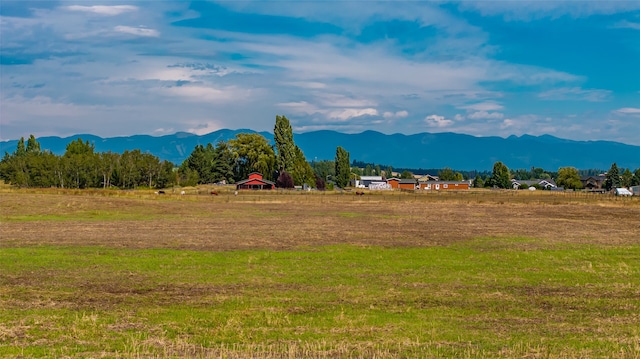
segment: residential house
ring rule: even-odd
[[[249,178],[242,181],[237,182],[236,187],[239,190],[244,190],[248,189],[255,190],[270,190],[275,189],[275,183],[263,179],[263,175],[260,173],[254,172],[249,174]]]
[[[379,183],[384,182],[382,176],[360,176],[360,180],[355,180],[355,187],[362,188],[369,188],[369,186],[373,183]]]
[[[557,184],[551,179],[546,179],[524,180],[520,180],[512,179],[511,181],[514,189],[518,189],[521,185],[525,185],[529,188],[536,185],[544,189],[552,189],[557,187]]]
[[[603,188],[605,180],[606,180],[606,176],[602,175],[598,175],[594,176],[584,176],[580,179],[582,183],[583,188],[587,190],[587,191],[604,192],[604,188]]]

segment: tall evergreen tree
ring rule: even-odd
[[[233,170],[235,162],[233,152],[227,143],[221,140],[215,147],[213,155],[213,165],[212,174],[213,182],[217,183],[218,182],[234,183],[234,174]]]
[[[351,172],[350,167],[349,153],[342,147],[338,146],[336,150],[335,163],[335,182],[338,187],[343,188],[349,185]]]
[[[26,154],[26,150],[24,137],[21,137],[18,141],[17,145],[16,150],[14,153],[14,155],[18,156],[22,156]]]
[[[293,138],[292,128],[288,119],[284,116],[277,115],[274,130],[274,139],[277,158],[277,167],[279,171],[287,171],[291,172],[293,166],[296,159],[296,150]]]
[[[619,170],[616,163],[614,162],[611,166],[609,170],[606,174],[606,177],[604,185],[607,190],[609,190],[620,187],[620,182],[621,184]]]
[[[26,149],[26,153],[40,153],[41,151],[40,145],[38,141],[36,139],[33,134],[31,134],[27,142]]]

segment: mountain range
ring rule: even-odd
[[[410,135],[398,134],[389,135],[371,131],[354,134],[348,134],[332,131],[314,131],[294,135],[294,141],[303,151],[308,160],[334,160],[337,145],[344,148],[351,154],[349,159],[401,168],[442,168],[447,167],[458,170],[490,170],[496,161],[501,161],[513,169],[539,167],[549,170],[556,170],[560,167],[571,166],[581,169],[608,169],[615,161],[619,167],[635,169],[640,167],[640,147],[611,141],[578,141],[563,139],[548,135],[537,136],[483,137],[452,133],[422,133]],[[94,144],[97,152],[111,151],[121,153],[127,150],[138,149],[179,165],[187,158],[196,145],[226,141],[233,138],[239,133],[255,133],[256,131],[243,129],[237,130],[222,129],[205,135],[197,135],[183,132],[157,137],[146,135],[104,138],[88,134],[82,134],[66,137],[37,137],[42,149],[59,155],[63,154],[68,143],[79,138]],[[15,151],[18,140],[0,141],[0,153]],[[273,134],[266,132],[259,133],[273,143]]]

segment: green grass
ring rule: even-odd
[[[217,354],[275,352],[364,358],[373,355],[451,357],[467,356],[504,357],[540,356],[549,357],[639,357],[640,349],[640,246],[613,247],[553,245],[529,238],[499,239],[482,238],[449,246],[417,248],[390,248],[347,246],[316,247],[285,251],[245,251],[219,252],[154,249],[139,250],[92,247],[52,247],[0,248],[0,356],[50,357],[55,356],[213,356]]]

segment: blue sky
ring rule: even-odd
[[[640,146],[640,1],[343,1],[21,1],[0,0],[0,73],[1,79],[0,140],[14,139],[31,134],[41,136],[89,133],[105,137],[147,134],[158,136],[183,131],[204,134],[223,128],[273,131],[276,113],[288,116],[296,133],[327,129],[350,133],[374,130],[385,133],[456,132],[478,136],[549,135],[576,140],[612,140]]]

